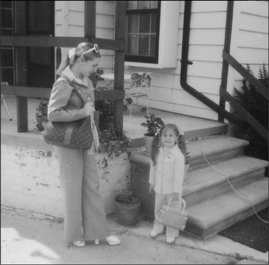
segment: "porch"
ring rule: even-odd
[[[28,125],[29,131],[21,133],[17,132],[17,109],[15,96],[5,96],[4,99],[13,120],[10,120],[2,101],[1,105],[1,143],[2,165],[1,170],[2,182],[2,191],[1,196],[3,205],[14,207],[59,217],[63,217],[62,206],[62,201],[60,189],[60,180],[58,174],[58,166],[53,147],[45,143],[41,134],[36,127],[37,124],[35,114],[40,100],[31,98],[28,98]],[[124,188],[131,174],[130,165],[130,161],[123,155],[109,162],[109,174],[104,173],[103,161],[107,158],[107,153],[98,153],[97,159],[100,181],[100,189],[103,196],[107,214],[115,212],[113,200],[115,194],[119,189]],[[176,123],[184,131],[187,140],[193,139],[211,134],[221,134],[226,133],[227,125],[213,121],[190,117],[154,110],[149,110],[149,112],[161,117],[165,123]],[[139,109],[133,106],[131,118],[129,110],[124,112],[123,127],[125,135],[132,139],[131,147],[132,151],[143,151],[145,149],[143,135],[147,129],[140,125],[145,119],[143,115],[139,112]]]
[[[164,123],[175,123],[181,130],[185,132],[185,137],[187,141],[199,137],[215,134],[226,133],[228,125],[220,122],[187,116],[163,111],[155,109],[149,109],[149,112],[163,119]],[[32,98],[28,98],[28,132],[22,133],[17,133],[17,115],[16,96],[4,96],[4,98],[11,116],[12,120],[10,121],[3,103],[1,103],[1,134],[24,136],[28,138],[32,136],[37,139],[43,140],[42,136],[36,127],[36,119],[35,114],[40,100]],[[132,106],[132,114],[130,117],[130,110],[124,111],[123,122],[123,129],[126,136],[132,139],[132,147],[140,147],[144,146],[143,134],[146,132],[146,128],[142,127],[140,124],[145,121],[144,115],[140,113],[138,106]]]
[[[248,145],[246,141],[227,136],[227,124],[149,109],[149,113],[153,113],[163,119],[165,123],[175,123],[184,131],[187,142],[187,148],[190,153],[190,162],[191,166],[183,194],[189,208],[190,215],[189,224],[186,228],[186,232],[196,237],[206,240],[227,227],[254,214],[249,202],[259,211],[267,207],[268,195],[268,178],[263,177],[269,162],[244,156],[244,147]],[[41,134],[36,128],[35,115],[39,100],[28,97],[28,123],[29,133],[18,133],[16,129],[16,98],[12,96],[6,96],[5,101],[12,117],[11,122],[3,104],[1,104],[1,149],[2,159],[1,176],[2,191],[1,196],[3,206],[13,207],[57,217],[63,217],[62,201],[57,161],[53,148],[44,142]],[[119,190],[125,187],[130,179],[136,193],[142,198],[142,213],[146,216],[153,218],[153,198],[148,192],[148,183],[149,157],[145,156],[144,138],[145,128],[140,125],[144,118],[134,106],[131,118],[128,110],[123,117],[123,129],[125,134],[132,139],[131,150],[132,154],[129,161],[126,154],[108,161],[108,170],[104,169],[103,162],[107,157],[107,153],[99,153],[96,157],[100,182],[100,191],[103,196],[105,208],[108,215],[115,212],[114,197]],[[230,179],[234,186],[251,201],[245,203],[234,192],[226,182],[226,178]],[[213,165],[221,171],[216,170],[206,163],[202,153],[206,156]],[[212,215],[209,219],[208,213]]]

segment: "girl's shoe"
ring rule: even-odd
[[[80,240],[78,241],[74,241],[73,244],[74,246],[79,247],[84,247],[85,245],[85,241],[84,240]]]
[[[119,238],[115,236],[111,235],[111,236],[105,238],[109,245],[114,246],[115,245],[119,245],[121,243]]]
[[[166,237],[166,242],[169,244],[171,244],[175,243],[175,237]]]

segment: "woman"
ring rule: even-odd
[[[111,235],[108,226],[102,198],[99,192],[99,180],[95,155],[99,144],[97,131],[95,125],[93,133],[94,139],[92,146],[89,150],[82,151],[53,146],[60,163],[60,177],[63,194],[65,212],[64,221],[64,241],[68,244],[73,243],[73,245],[80,247],[85,246],[85,241],[95,240],[95,244],[99,244],[99,239],[105,238],[109,245],[116,245],[120,244],[120,240],[116,237]],[[67,122],[81,119],[94,114],[94,89],[91,82],[88,77],[90,74],[94,73],[101,60],[101,56],[99,52],[97,44],[82,42],[77,47],[70,50],[68,55],[63,59],[57,73],[60,76],[53,86],[48,107],[48,119],[52,122]],[[84,100],[85,104],[75,92],[72,92],[74,86],[76,86]]]

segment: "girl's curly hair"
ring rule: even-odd
[[[180,133],[176,125],[174,124],[165,124],[157,135],[154,136],[152,144],[151,158],[154,166],[155,164],[156,166],[157,158],[157,157],[159,153],[159,148],[160,148],[162,144],[161,140],[161,136],[169,129],[173,130],[175,134],[178,138],[177,139],[177,145],[185,157],[185,162],[186,164],[187,156],[187,151],[185,139],[183,134]]]

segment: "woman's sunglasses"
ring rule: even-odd
[[[84,54],[94,51],[95,53],[99,53],[98,45],[96,44],[94,44],[94,47],[84,52],[81,56],[82,56],[83,58]]]

